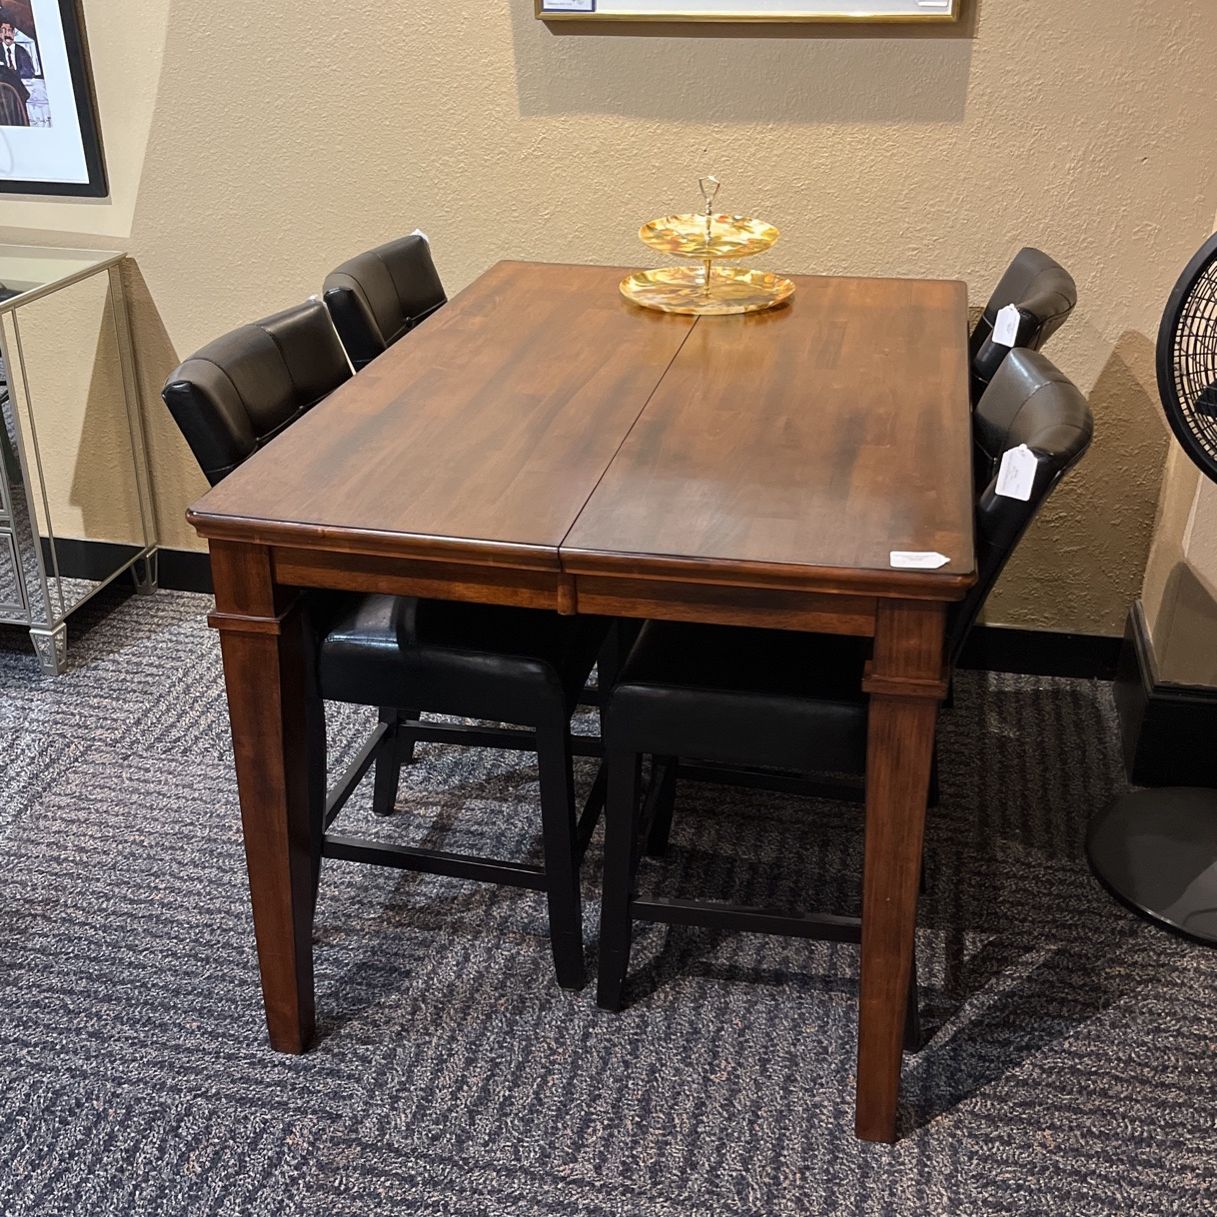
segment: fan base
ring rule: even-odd
[[[1121,901],[1138,914],[1204,945],[1217,946],[1217,790],[1184,787],[1142,790],[1122,797],[1092,819],[1087,836],[1087,856],[1097,878]]]

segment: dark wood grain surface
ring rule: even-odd
[[[493,267],[464,292],[223,481],[193,508],[189,517],[203,536],[295,544],[324,540],[329,547],[392,555],[537,561],[557,566],[556,549],[693,326],[693,319],[640,310],[624,301],[616,289],[625,269],[503,262]]]
[[[267,1020],[274,1047],[301,1052],[313,1034],[312,924],[318,857],[321,727],[305,693],[314,683],[298,587],[350,588],[582,611],[873,636],[873,658],[864,683],[870,704],[856,1128],[866,1140],[892,1140],[896,1134],[905,1004],[911,972],[923,825],[938,703],[946,688],[943,641],[947,602],[962,596],[974,577],[964,286],[953,282],[801,278],[793,304],[765,315],[694,320],[640,310],[618,296],[621,269],[502,263],[211,491],[189,514],[211,549],[239,787]],[[898,571],[888,565],[891,549],[938,550],[952,560],[938,572]]]
[[[966,377],[966,289],[958,282],[800,277],[791,305],[766,314],[700,319],[563,544],[564,568],[573,572],[656,573],[687,578],[698,570],[776,586],[819,585],[884,594],[961,596],[973,573],[970,419]],[[888,563],[891,550],[939,551],[952,561],[933,574],[894,572]]]

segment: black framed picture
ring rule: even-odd
[[[76,0],[0,0],[0,193],[105,197],[107,186],[82,15]]]

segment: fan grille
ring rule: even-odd
[[[1212,243],[1204,248],[1199,265],[1189,267],[1168,305],[1160,353],[1160,387],[1169,422],[1190,456],[1211,476],[1217,479],[1217,246]]]

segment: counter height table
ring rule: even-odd
[[[308,755],[316,726],[302,588],[347,589],[621,616],[744,625],[873,637],[873,656],[863,683],[870,700],[855,1130],[864,1140],[894,1140],[926,802],[938,705],[945,693],[944,636],[947,610],[975,580],[965,285],[946,281],[802,277],[789,305],[761,315],[694,318],[642,310],[619,297],[621,268],[502,262],[208,493],[188,514],[210,549],[233,738],[264,1001],[271,1043],[278,1051],[303,1052],[315,1031],[312,941],[319,825]],[[951,559],[937,570],[892,569],[893,550],[936,551]]]

